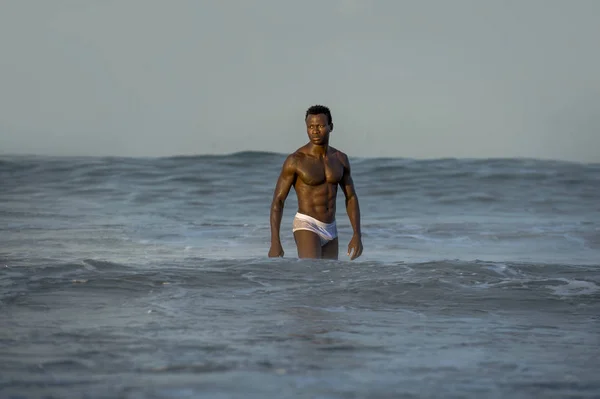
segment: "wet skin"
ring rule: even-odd
[[[292,186],[294,187],[298,200],[298,212],[305,214],[325,223],[330,223],[335,220],[337,191],[340,186],[344,194],[347,213],[354,233],[348,247],[348,254],[352,260],[361,255],[363,248],[361,238],[359,204],[351,174],[350,164],[347,155],[329,145],[329,135],[333,128],[325,114],[307,115],[306,125],[309,142],[288,156],[284,163],[274,192],[270,215],[271,233],[271,245],[268,255],[272,257],[284,256],[284,252],[280,241],[280,228],[284,204]],[[306,230],[297,230],[294,234],[299,258],[315,258],[338,259],[338,242],[337,238],[321,246],[319,237],[316,233]]]

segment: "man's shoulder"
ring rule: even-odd
[[[332,154],[334,154],[338,156],[345,156],[346,154],[340,150],[334,147],[330,146],[329,147],[329,148]]]
[[[292,153],[288,155],[288,159],[293,160],[301,160],[305,158],[306,158],[307,154],[306,146],[304,146],[297,149]]]
[[[306,156],[305,152],[303,151],[303,147],[299,148],[295,151],[289,154],[286,158],[283,165],[287,165],[289,167],[294,167],[298,164],[297,163],[302,161]]]
[[[345,163],[348,161],[348,156],[343,152],[342,151],[330,146],[329,148],[331,152],[332,156],[333,155]]]

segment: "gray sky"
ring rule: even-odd
[[[305,108],[318,102],[331,107],[335,125],[330,144],[354,156],[393,156],[417,158],[450,157],[528,157],[600,162],[600,0],[410,0],[170,0],[51,0],[0,0],[0,153],[157,156],[183,154],[227,153],[244,150],[290,152],[306,142],[303,121]]]

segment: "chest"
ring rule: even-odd
[[[307,185],[318,185],[326,183],[333,184],[339,183],[343,175],[343,165],[337,160],[326,158],[321,159],[307,159],[299,165],[297,172],[300,179]]]

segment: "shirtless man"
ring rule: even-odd
[[[313,258],[338,259],[338,241],[335,217],[336,211],[336,200],[338,185],[342,188],[345,198],[346,209],[354,233],[348,246],[348,255],[353,260],[360,256],[363,250],[361,238],[359,205],[351,174],[349,161],[347,155],[329,145],[329,137],[333,127],[330,109],[321,105],[314,105],[306,111],[305,120],[309,142],[286,158],[276,185],[270,210],[271,244],[268,257],[282,257],[284,253],[280,240],[280,228],[285,200],[293,185],[298,199],[298,209],[293,222],[293,231],[299,258]]]

